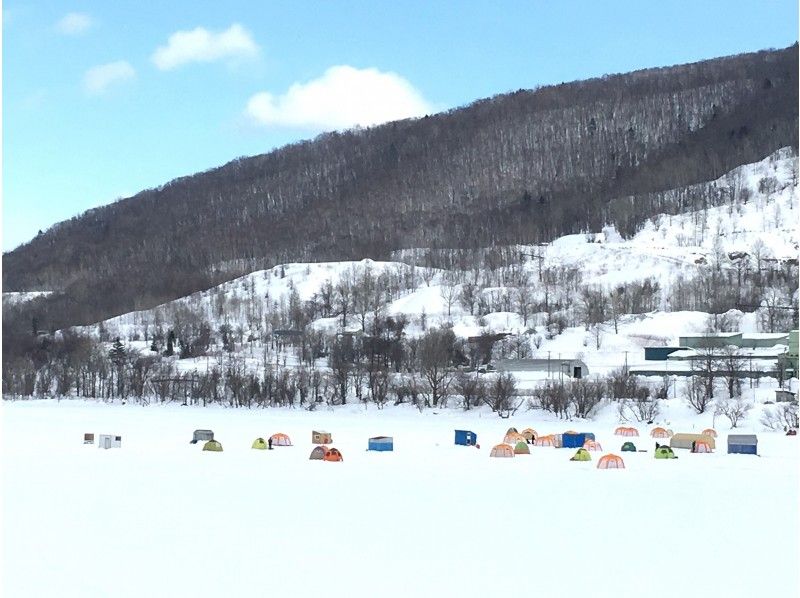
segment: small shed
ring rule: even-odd
[[[121,436],[113,435],[100,434],[98,442],[98,448],[108,449],[111,448],[121,448]]]
[[[198,442],[206,442],[214,439],[214,434],[212,430],[204,429],[196,429],[193,434],[193,438],[190,442],[191,444],[195,444]]]
[[[477,434],[471,431],[463,430],[455,430],[455,445],[473,446],[477,444]]]
[[[393,451],[393,437],[379,436],[368,439],[368,450],[373,451]]]
[[[332,443],[332,437],[331,433],[324,431],[318,431],[314,430],[316,431],[312,431],[312,444],[328,444]]]
[[[715,449],[715,439],[711,436],[703,434],[681,433],[676,433],[670,439],[670,447],[673,448],[692,449],[692,442],[702,441],[707,443],[711,449]]]
[[[757,455],[757,447],[758,441],[756,435],[728,435],[727,439],[728,449],[728,454],[746,454]]]
[[[85,433],[84,436],[84,444],[93,444],[94,442],[94,433]]]

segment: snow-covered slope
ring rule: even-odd
[[[404,316],[408,319],[407,336],[421,335],[426,328],[447,323],[461,338],[488,332],[528,333],[531,355],[584,359],[592,373],[606,372],[622,365],[642,362],[644,346],[675,344],[681,334],[703,331],[707,324],[707,312],[670,311],[671,285],[677,278],[690,279],[703,267],[734,268],[734,260],[747,260],[754,269],[769,261],[798,260],[798,232],[797,160],[789,150],[781,150],[763,161],[740,168],[706,185],[718,189],[731,202],[698,212],[660,216],[648,222],[631,239],[624,239],[610,226],[600,232],[565,236],[544,247],[514,247],[519,259],[514,276],[528,279],[524,292],[532,304],[543,305],[547,296],[565,301],[575,298],[581,288],[609,289],[635,281],[651,281],[658,286],[652,312],[621,315],[614,327],[610,321],[590,331],[578,323],[577,306],[570,309],[570,321],[555,336],[544,329],[546,313],[529,313],[524,318],[513,299],[521,292],[514,282],[505,283],[508,274],[479,270],[482,316],[474,315],[457,300],[446,301],[447,290],[461,291],[468,280],[476,281],[475,272],[453,272],[416,267],[405,263],[372,261],[286,264],[251,274],[150,310],[126,314],[83,329],[97,335],[102,329],[109,339],[138,340],[145,351],[149,345],[146,341],[159,328],[165,331],[189,312],[206,321],[214,332],[224,324],[241,331],[244,338],[257,337],[281,325],[268,317],[269,312],[284,311],[291,302],[321,302],[341,280],[353,281],[368,270],[374,279],[385,278],[393,289],[378,310],[384,316]],[[546,288],[539,275],[549,269],[578,273],[572,287]],[[342,318],[334,313],[322,317],[318,312],[311,324],[315,328],[332,334],[341,329]],[[759,331],[755,313],[730,313],[738,329],[748,333]],[[358,332],[362,324],[351,310],[346,329]]]

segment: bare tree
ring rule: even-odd
[[[717,400],[715,414],[720,414],[726,417],[730,422],[732,428],[736,428],[741,421],[753,407],[752,403],[747,402],[739,395],[734,398],[722,399]]]
[[[451,310],[453,305],[459,296],[459,290],[457,286],[448,281],[447,281],[439,287],[440,295],[444,301],[447,307],[447,317],[451,318]]]
[[[490,408],[502,418],[508,418],[515,413],[521,405],[523,401],[516,398],[516,382],[514,377],[511,373],[507,372],[496,377],[488,386],[488,391],[484,397],[483,400]]]
[[[420,339],[417,354],[420,370],[430,389],[432,402],[434,407],[438,406],[439,400],[447,395],[452,376],[451,368],[453,356],[453,348],[455,340],[455,336],[451,329],[432,329]]]

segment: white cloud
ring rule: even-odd
[[[89,30],[94,25],[94,21],[91,16],[85,13],[79,13],[73,12],[65,15],[56,25],[56,30],[65,35],[77,36],[82,34]]]
[[[190,31],[179,31],[174,33],[168,38],[167,45],[158,47],[152,56],[152,60],[159,70],[170,70],[192,62],[208,62],[225,61],[232,63],[240,60],[253,58],[258,55],[259,49],[249,32],[238,24],[233,24],[226,30],[216,33],[200,27]]]
[[[374,68],[360,69],[345,65],[331,67],[320,77],[305,83],[295,83],[282,95],[276,97],[267,92],[261,92],[251,97],[246,108],[246,114],[257,123],[267,126],[296,127],[317,130],[346,129],[355,126],[369,126],[405,118],[422,116],[433,111],[431,106],[407,80],[393,72],[382,72]]]
[[[99,95],[104,93],[108,90],[110,86],[132,80],[136,74],[134,68],[126,61],[117,61],[111,63],[95,66],[86,71],[84,78],[84,87],[87,93],[91,95]]]

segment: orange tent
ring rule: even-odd
[[[504,444],[499,444],[493,447],[490,454],[490,457],[496,457],[505,458],[514,457],[514,449],[510,445],[502,443]]]
[[[615,435],[626,436],[626,437],[639,436],[638,430],[635,428],[622,426],[615,429]]]
[[[655,427],[651,432],[651,437],[656,438],[667,438],[670,436],[668,431],[661,427]]]
[[[542,436],[535,439],[534,444],[536,446],[548,446],[555,447],[555,439],[551,434],[546,436]]]
[[[625,467],[624,462],[622,458],[616,455],[612,454],[607,454],[602,457],[598,462],[597,469],[624,469]]]
[[[592,440],[587,440],[582,447],[588,451],[602,451],[602,447],[600,443]]]
[[[343,458],[340,452],[335,448],[331,448],[326,451],[324,458],[324,461],[339,462],[343,461]]]
[[[712,450],[708,442],[703,441],[699,440],[694,442],[694,448],[691,452],[698,453],[711,453]]]
[[[519,442],[527,442],[525,437],[523,435],[516,432],[508,432],[503,440],[504,444],[515,445]]]
[[[579,433],[578,432],[573,430],[570,430],[563,433],[564,434],[570,434],[574,435]]]
[[[717,434],[715,430],[711,428],[710,428],[703,430],[701,434],[704,435],[710,436],[714,438],[717,438]]]
[[[274,446],[292,446],[291,440],[288,435],[281,433],[275,433],[270,438]]]
[[[530,428],[526,428],[520,433],[526,440],[526,441],[531,442],[535,440],[538,436],[538,434],[535,430]]]

